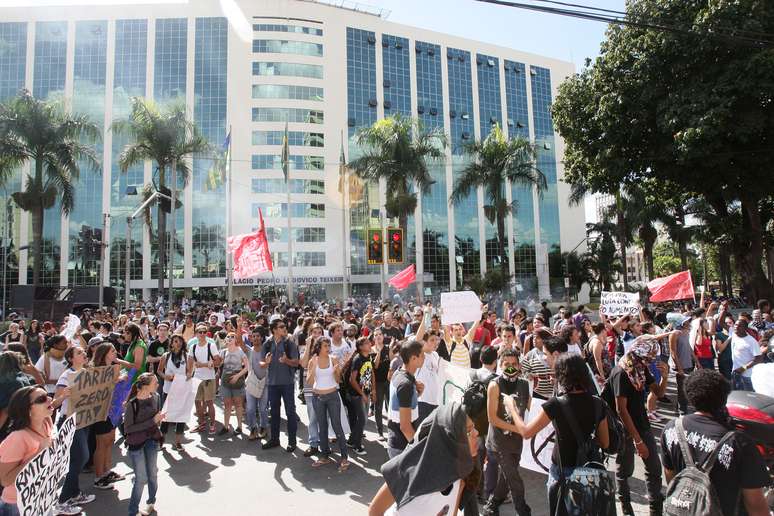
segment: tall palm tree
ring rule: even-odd
[[[546,188],[546,178],[535,166],[536,153],[535,146],[527,140],[520,137],[507,140],[499,125],[495,125],[484,140],[471,143],[465,147],[465,151],[472,159],[456,179],[450,198],[450,204],[458,205],[479,187],[483,187],[485,196],[484,215],[491,224],[496,224],[499,244],[499,252],[503,269],[507,270],[508,262],[505,225],[506,217],[510,214],[515,214],[518,208],[517,203],[507,201],[505,187],[509,184],[526,187],[537,187],[539,192]]]
[[[32,224],[33,285],[39,284],[42,264],[42,245],[45,210],[53,207],[59,198],[62,215],[68,215],[74,207],[75,197],[75,188],[82,166],[99,173],[100,164],[97,154],[92,144],[100,140],[101,134],[99,127],[84,115],[69,114],[64,111],[62,104],[42,101],[33,97],[29,91],[23,89],[18,95],[0,107],[0,159],[4,164],[0,169],[5,171],[5,178],[13,167],[21,165],[29,161],[33,163],[32,173],[28,175],[23,190],[11,194],[14,201],[21,209],[30,213]]]
[[[209,153],[212,149],[210,143],[200,132],[195,123],[187,118],[184,103],[173,103],[164,107],[159,107],[151,100],[133,96],[131,100],[131,111],[127,119],[115,121],[111,126],[114,133],[128,135],[129,141],[122,151],[118,159],[120,169],[124,174],[134,165],[142,163],[148,160],[155,162],[157,169],[156,187],[160,190],[168,189],[168,173],[174,165],[177,177],[182,179],[184,186],[188,183],[191,173],[185,158],[194,154]],[[158,232],[158,248],[166,251],[166,213],[164,209],[157,209]],[[163,291],[166,268],[166,252],[159,252],[158,292],[160,296]],[[146,186],[146,195],[150,190]]]
[[[429,162],[443,158],[447,140],[445,135],[441,129],[426,130],[420,120],[409,118],[397,114],[377,121],[373,124],[358,131],[355,137],[355,141],[362,151],[361,155],[349,163],[350,168],[363,180],[376,182],[383,179],[386,183],[386,198],[385,207],[389,218],[398,218],[400,227],[407,231],[407,218],[414,213],[417,205],[417,195],[411,188],[415,186],[424,194],[428,194],[433,182],[429,169]]]

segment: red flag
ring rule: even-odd
[[[660,302],[674,300],[690,299],[695,297],[693,284],[691,276],[690,270],[686,270],[663,278],[657,278],[649,282],[647,286],[651,293],[650,301],[655,302]]]
[[[234,279],[242,279],[255,276],[262,272],[273,271],[273,265],[266,235],[262,213],[259,207],[259,215],[260,225],[256,232],[247,234],[233,236],[228,238],[228,250],[234,254],[233,259],[234,266],[233,273]]]
[[[412,283],[416,280],[415,265],[413,264],[401,271],[394,276],[388,281],[389,285],[393,286],[396,290],[402,290]]]

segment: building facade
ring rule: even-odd
[[[339,159],[342,148],[348,161],[359,155],[353,138],[358,130],[394,113],[419,118],[427,128],[441,128],[450,140],[444,161],[432,164],[433,188],[421,196],[405,237],[407,262],[416,264],[425,295],[457,289],[469,278],[500,264],[496,227],[485,218],[483,191],[454,206],[448,200],[456,178],[468,162],[463,145],[485,137],[496,123],[509,135],[531,139],[538,148],[538,168],[545,174],[549,187],[542,192],[504,184],[508,198],[519,207],[507,221],[509,270],[515,276],[517,297],[545,298],[563,295],[560,252],[575,246],[584,233],[584,208],[567,206],[568,187],[561,182],[563,142],[554,131],[550,110],[559,83],[573,71],[573,64],[390,22],[378,13],[306,1],[237,2],[242,15],[223,14],[217,1],[193,0],[187,4],[131,5],[0,9],[0,99],[7,99],[24,87],[40,98],[61,100],[69,111],[88,114],[105,131],[97,149],[103,163],[100,173],[82,172],[76,186],[76,209],[63,217],[56,205],[45,214],[42,281],[55,286],[97,286],[99,263],[80,246],[84,228],[99,228],[108,213],[105,235],[109,245],[104,266],[104,284],[124,290],[126,246],[130,241],[130,287],[134,296],[152,297],[158,280],[158,249],[149,227],[135,223],[128,241],[126,218],[142,201],[134,192],[153,182],[157,173],[150,162],[121,173],[117,161],[127,139],[109,131],[112,121],[128,116],[132,96],[152,97],[159,105],[181,101],[206,137],[218,148],[231,131],[231,202],[227,203],[228,184],[211,182],[212,156],[192,156],[190,181],[179,183],[183,205],[176,213],[174,284],[182,294],[222,293],[226,282],[227,209],[233,235],[252,231],[258,224],[258,208],[264,213],[276,272],[236,283],[236,297],[252,295],[255,289],[282,288],[288,277],[288,240],[292,238],[293,284],[310,297],[340,296],[345,277],[353,294],[379,293],[380,279],[407,265],[367,265],[365,230],[378,225],[386,194],[380,184],[341,185]],[[12,284],[31,282],[31,257],[26,249],[31,233],[28,214],[12,207],[9,261],[5,271]],[[282,141],[287,123],[290,172],[287,186],[281,168]],[[26,170],[20,170],[7,186],[7,194],[18,191]],[[287,217],[292,216],[292,230],[288,233]]]

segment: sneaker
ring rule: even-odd
[[[292,453],[295,451],[296,447],[296,445],[292,444],[294,445],[288,445],[285,449],[286,452],[288,453]]]
[[[234,435],[237,436],[242,434],[242,428],[241,426],[234,428]]]
[[[364,447],[362,446],[358,447],[360,448],[353,448],[353,452],[357,454],[358,455],[364,455],[367,453]]]
[[[269,440],[260,447],[264,450],[273,449],[271,448],[279,447],[280,445],[279,441]]]
[[[304,457],[310,457],[319,453],[319,451],[318,447],[309,447],[303,454]]]
[[[80,494],[76,496],[69,499],[66,503],[66,505],[77,506],[84,505],[90,503],[94,501],[96,497],[95,495],[91,494],[80,493]]]
[[[252,429],[248,437],[248,440],[252,441],[258,439],[258,433],[257,429]]]
[[[174,444],[173,445],[173,449],[179,452],[182,452],[184,449],[182,443],[176,443]]]
[[[262,427],[260,427],[257,434],[259,439],[262,439],[266,437],[267,436],[267,432],[266,428]]]
[[[93,483],[94,488],[102,490],[109,490],[113,488],[112,483],[108,475],[105,475]]]
[[[77,506],[73,506],[68,504],[56,504],[54,507],[53,514],[60,516],[75,516],[80,514],[83,512],[81,508]]]
[[[145,508],[140,510],[139,514],[143,516],[148,516],[154,513],[155,512],[154,505],[155,504],[147,504]]]
[[[106,475],[106,476],[109,480],[111,483],[123,480],[125,479],[125,476],[117,473],[111,470]]]

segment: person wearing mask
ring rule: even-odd
[[[616,410],[624,426],[626,434],[624,449],[616,455],[616,477],[618,488],[618,495],[624,514],[633,515],[628,478],[632,476],[634,469],[634,451],[641,457],[646,469],[646,480],[651,516],[662,514],[663,497],[661,491],[661,468],[656,444],[646,412],[646,400],[648,392],[652,392],[658,397],[664,396],[669,372],[665,363],[658,364],[662,376],[660,382],[656,384],[650,370],[649,366],[659,353],[658,341],[652,335],[643,335],[637,339],[612,371],[608,380],[614,399]]]
[[[726,401],[731,387],[721,374],[708,368],[693,373],[685,382],[686,396],[697,411],[668,423],[662,432],[661,445],[664,473],[667,483],[688,464],[703,464],[718,445],[722,447],[714,465],[708,472],[721,506],[722,514],[732,516],[740,513],[740,504],[749,516],[767,516],[769,512],[763,490],[769,484],[770,478],[765,464],[754,443],[741,432],[736,432],[726,409]],[[687,460],[683,453],[684,448],[690,455]],[[724,439],[730,431],[730,437]]]
[[[271,439],[262,445],[262,449],[266,450],[279,446],[280,416],[280,408],[284,403],[288,432],[288,444],[285,449],[289,454],[296,450],[297,419],[294,395],[294,373],[299,364],[298,348],[294,342],[287,337],[287,326],[281,318],[274,318],[270,324],[270,330],[272,337],[263,344],[264,359],[259,366],[268,370],[267,386],[271,416]]]
[[[514,506],[519,516],[528,516],[532,512],[525,499],[524,484],[519,472],[523,440],[510,416],[505,413],[504,398],[514,398],[521,416],[530,406],[529,383],[520,376],[518,354],[513,350],[508,350],[502,353],[500,360],[501,374],[490,382],[487,388],[487,414],[489,425],[486,441],[487,454],[492,454],[496,459],[499,469],[499,473],[497,483],[482,512],[486,516],[499,516],[499,508],[505,500],[509,491],[512,497]]]
[[[0,483],[3,487],[0,499],[0,513],[4,516],[16,516],[20,515],[17,503],[16,477],[27,464],[32,459],[40,452],[49,447],[54,436],[54,426],[52,420],[53,409],[52,402],[45,390],[38,386],[24,386],[14,392],[8,405],[8,413],[14,424],[11,432],[0,444]],[[56,509],[60,515],[76,515],[81,513],[81,507],[59,505]]]
[[[198,388],[195,399],[196,412],[198,423],[193,432],[201,432],[207,429],[207,424],[209,419],[209,433],[214,434],[216,429],[214,400],[216,392],[216,385],[215,381],[216,375],[215,369],[220,365],[221,358],[218,352],[217,346],[213,340],[207,336],[208,329],[204,323],[196,326],[196,338],[189,344],[188,358],[194,371],[194,376],[201,381]]]
[[[402,364],[401,368],[393,374],[390,386],[388,424],[388,456],[393,459],[402,452],[414,438],[416,428],[415,423],[418,419],[418,398],[425,386],[415,379],[416,371],[421,368],[424,362],[423,344],[415,340],[409,340],[400,345],[399,353]]]
[[[594,395],[595,387],[591,384],[585,361],[579,356],[571,354],[562,354],[555,360],[554,371],[558,390],[563,394],[544,403],[536,417],[526,424],[513,398],[504,398],[506,408],[523,439],[531,439],[551,422],[557,435],[553,451],[547,486],[549,505],[549,515],[565,515],[565,511],[561,505],[561,494],[559,490],[562,480],[571,474],[574,468],[585,465],[577,463],[578,451],[578,439],[572,429],[572,424],[568,416],[572,418],[586,441],[594,441],[593,455],[586,460],[602,460],[601,449],[607,449],[609,442],[605,402]]]
[[[157,459],[161,434],[158,425],[164,421],[165,415],[160,409],[160,401],[158,392],[158,381],[155,375],[150,373],[144,373],[139,375],[133,385],[127,400],[124,418],[125,437],[128,448],[128,457],[133,473],[133,486],[129,503],[129,516],[141,515],[146,516],[154,513],[158,486],[157,477]],[[146,483],[148,487],[148,494],[147,505],[142,510],[138,509]]]
[[[338,393],[342,370],[340,362],[330,354],[330,338],[321,336],[314,339],[311,345],[311,358],[307,365],[307,382],[312,384],[313,400],[319,428],[320,444],[320,457],[311,465],[316,468],[332,463],[328,426],[330,420],[340,451],[339,473],[347,470],[349,466],[346,441],[341,422],[341,399]]]
[[[260,398],[253,396],[250,392],[246,392],[246,414],[247,424],[250,430],[248,440],[255,440],[265,438],[269,424],[268,413],[268,390],[265,383],[266,382],[267,370],[259,364],[264,360],[263,343],[263,334],[261,329],[257,326],[250,331],[251,348],[249,355],[250,355],[250,374],[254,375],[257,380],[263,382],[263,387]]]
[[[59,504],[66,507],[81,506],[93,502],[96,497],[92,494],[86,494],[81,491],[79,481],[79,476],[88,460],[89,456],[88,440],[90,427],[86,426],[75,431],[70,451],[70,460],[68,470],[59,497]],[[55,399],[62,399],[59,420],[64,421],[67,417],[69,403],[74,401],[70,399],[70,381],[75,374],[82,370],[87,361],[86,353],[82,348],[75,346],[67,349],[64,355],[68,367],[62,374],[57,382]]]
[[[222,368],[220,389],[224,404],[224,425],[218,435],[227,435],[230,431],[229,423],[233,407],[236,414],[237,424],[233,435],[240,435],[242,431],[242,424],[244,407],[245,387],[245,380],[249,370],[249,365],[247,356],[237,342],[235,334],[232,332],[227,334],[225,341],[227,346],[220,352]]]
[[[380,442],[386,440],[384,433],[383,413],[385,408],[389,411],[388,403],[390,359],[389,345],[385,342],[385,338],[381,328],[376,327],[371,334],[372,340],[374,344],[373,349],[372,361],[374,365],[375,389],[374,415]]]
[[[752,368],[763,361],[764,355],[762,354],[760,345],[748,332],[748,324],[746,320],[740,318],[736,323],[733,335],[731,339],[731,349],[733,364],[732,379],[735,390],[753,391],[752,378]]]
[[[350,444],[355,454],[362,455],[366,453],[363,443],[363,436],[368,408],[375,395],[375,380],[373,374],[373,364],[371,360],[371,341],[369,337],[359,337],[356,342],[356,351],[350,357],[342,370],[350,372],[347,381],[347,388],[349,400],[349,405],[353,411],[353,424],[351,425]]]
[[[470,482],[476,482],[469,477],[474,476],[478,434],[470,416],[476,410],[454,401],[440,407],[424,423],[419,430],[416,444],[391,459],[381,468],[385,481],[369,504],[368,516],[435,515],[456,516],[465,486]],[[421,345],[417,344],[415,357],[422,356]]]
[[[695,358],[694,350],[690,342],[690,317],[684,317],[674,324],[675,331],[669,335],[670,360],[669,364],[675,372],[677,388],[677,403],[678,415],[684,415],[688,413],[688,406],[687,399],[685,395],[684,383],[686,376],[694,370]]]
[[[162,404],[163,406],[171,389],[175,376],[185,376],[186,380],[190,380],[193,375],[193,364],[187,360],[186,344],[181,334],[174,334],[170,340],[168,351],[163,356],[159,366],[159,374],[164,380],[164,384],[162,390]],[[182,436],[185,430],[185,422],[175,422],[175,441],[173,448],[179,452],[183,451]],[[162,435],[166,435],[170,423],[164,421],[161,426],[161,431]]]
[[[95,436],[96,445],[93,456],[93,465],[95,477],[94,488],[107,490],[112,488],[112,484],[125,478],[112,470],[112,447],[115,441],[115,428],[110,418],[106,417],[104,421],[97,422],[92,425],[92,430]],[[126,375],[121,376],[121,367],[117,362],[117,354],[115,348],[112,344],[100,341],[95,347],[91,366],[96,367],[112,366],[115,384],[125,379]]]

